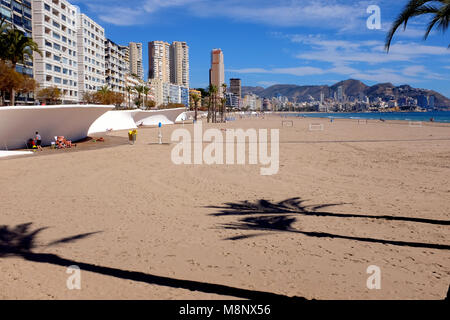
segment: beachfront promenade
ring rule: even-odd
[[[165,125],[174,124],[181,115],[186,112],[186,108],[167,109],[146,111],[140,110],[112,111],[113,106],[83,105],[61,105],[57,106],[0,107],[0,150],[10,150],[24,148],[28,140],[34,137],[34,132],[40,132],[44,147],[55,141],[55,136],[65,136],[68,140],[77,141],[85,138],[90,134],[129,129],[135,129],[139,126],[155,126],[161,123]]]

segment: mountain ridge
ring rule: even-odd
[[[242,95],[252,93],[262,98],[272,98],[279,95],[288,97],[290,101],[305,102],[311,100],[311,97],[318,101],[322,92],[326,98],[333,97],[334,93],[337,92],[339,86],[343,86],[343,93],[348,97],[352,96],[357,98],[361,96],[366,96],[371,99],[379,97],[383,99],[393,98],[398,99],[402,97],[408,97],[416,98],[421,95],[431,96],[435,96],[435,107],[450,107],[450,99],[436,91],[427,89],[414,88],[407,84],[395,86],[391,83],[379,83],[372,86],[369,86],[359,80],[350,79],[338,82],[330,86],[326,85],[306,85],[302,86],[291,84],[276,84],[266,88],[260,87],[242,87]]]

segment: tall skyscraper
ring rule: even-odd
[[[149,67],[149,72],[148,79],[157,79],[162,82],[169,83],[171,78],[170,57],[170,52],[171,52],[169,43],[162,41],[153,41],[148,43]]]
[[[231,79],[230,80],[230,92],[240,98],[241,98],[242,94],[241,87],[241,79],[233,78]]]
[[[210,80],[210,84],[216,86],[220,97],[223,97],[222,86],[223,83],[224,85],[224,60],[223,53],[221,49],[213,49],[211,53],[211,59]]]
[[[39,84],[41,89],[53,86],[57,87],[62,91],[61,100],[65,103],[75,103],[79,101],[78,86],[77,30],[77,9],[68,2],[64,0],[47,1],[41,0],[33,0],[32,7],[33,18],[32,22],[33,28],[33,38],[42,52],[42,56],[34,52],[34,78]]]
[[[182,86],[189,88],[189,48],[186,42],[174,41],[170,47],[170,82],[177,85]]]
[[[143,80],[144,79],[143,68],[143,60],[142,43],[129,42],[129,51],[130,69],[130,73],[133,74],[137,75],[139,79]]]
[[[338,101],[342,102],[344,99],[344,97],[343,86],[339,86],[338,88],[337,95]]]
[[[84,93],[93,92],[101,89],[105,84],[105,37],[104,28],[99,25],[85,14],[79,14],[78,17],[77,42],[78,58],[78,85],[80,98],[83,98]]]

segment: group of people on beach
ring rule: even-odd
[[[35,132],[35,136],[34,138],[30,138],[27,143],[27,147],[30,149],[35,149],[43,151],[42,150],[42,138],[38,131]]]

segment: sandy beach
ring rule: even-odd
[[[166,126],[162,128],[164,144],[158,146],[158,128],[140,128],[135,146],[126,144],[127,131],[109,133],[117,143],[103,148],[81,148],[75,152],[52,150],[29,156],[0,160],[0,299],[242,299],[275,295],[311,299],[444,299],[450,284],[450,124],[425,123],[420,127],[409,126],[408,122],[337,120],[292,118],[293,126],[283,126],[281,117],[271,116],[264,119],[242,119],[224,124],[203,124],[204,128],[280,129],[280,167],[277,175],[260,176],[260,165],[174,165],[171,160],[170,132],[178,128],[193,130],[193,124]],[[78,265],[81,269],[81,290],[67,290],[68,265]],[[366,285],[369,265],[377,265],[381,271],[381,290],[369,290]],[[309,131],[311,123],[323,125],[323,131]],[[36,247],[29,248],[32,239]]]

